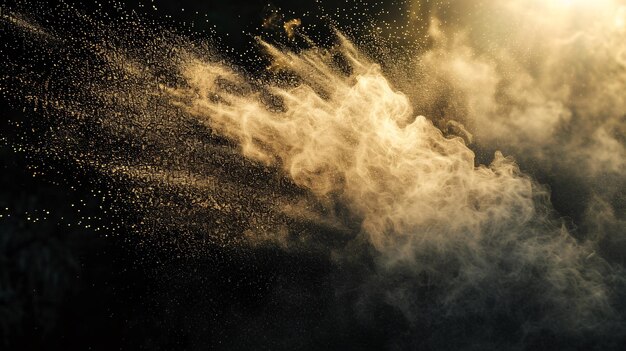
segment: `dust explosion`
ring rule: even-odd
[[[291,18],[282,25],[288,40],[305,43],[297,48],[256,38],[265,69],[253,73],[226,61],[218,45],[155,29],[139,18],[113,25],[69,8],[61,9],[69,20],[87,26],[85,32],[66,35],[58,28],[37,22],[37,16],[22,8],[4,10],[1,26],[25,52],[36,53],[33,61],[3,53],[6,67],[0,81],[1,94],[46,116],[42,142],[28,145],[35,151],[85,166],[128,189],[128,200],[142,219],[136,230],[157,235],[150,239],[188,244],[182,252],[193,253],[200,244],[250,248],[269,246],[292,252],[312,252],[334,263],[338,305],[347,300],[357,319],[377,326],[376,311],[389,310],[400,326],[388,333],[390,349],[438,348],[449,335],[451,348],[504,349],[532,348],[547,332],[565,345],[572,340],[591,340],[602,348],[618,348],[625,339],[623,296],[626,292],[623,267],[626,218],[626,4],[617,0],[583,1],[548,0],[464,1],[449,3],[408,2],[405,39],[419,43],[378,55],[336,25],[334,45],[320,46],[305,33],[306,21]],[[579,194],[576,224],[553,210],[549,188],[530,175],[525,166],[548,180],[565,174]],[[373,45],[382,45],[384,33],[374,34]],[[427,29],[410,31],[417,21]],[[37,61],[55,63],[42,70]]]

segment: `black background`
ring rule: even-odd
[[[0,103],[3,142],[0,151],[0,261],[0,344],[3,349],[125,350],[148,349],[378,349],[386,342],[376,329],[344,321],[339,307],[330,305],[334,292],[328,277],[331,264],[313,256],[288,254],[277,250],[234,250],[219,248],[204,248],[202,253],[186,255],[136,237],[130,226],[134,219],[132,210],[92,195],[96,193],[116,193],[111,198],[123,198],[124,186],[105,182],[96,175],[58,158],[23,150],[21,146],[39,144],[37,129],[46,122],[44,117],[27,109],[19,102],[2,99]],[[126,5],[163,24],[200,37],[215,29],[221,46],[231,48],[231,60],[251,69],[246,53],[253,43],[251,34],[259,34],[262,21],[271,9],[279,9],[288,19],[311,10],[310,18],[321,25],[320,33],[331,33],[315,2],[267,1],[155,1],[142,8],[135,4]],[[101,11],[116,13],[112,5],[86,2],[77,6],[84,12]],[[344,7],[344,1],[326,1],[325,9]],[[54,9],[54,3],[34,4]],[[3,9],[14,8],[15,4],[6,2]],[[81,224],[90,216],[89,229]],[[10,39],[3,27],[0,36]],[[7,55],[25,55],[4,50]],[[149,11],[153,3],[159,11]]]
[[[286,349],[380,349],[390,345],[389,333],[375,326],[384,325],[392,331],[396,316],[386,310],[373,325],[358,321],[351,312],[333,304],[332,264],[314,255],[296,255],[270,249],[252,250],[206,249],[202,254],[177,255],[157,245],[148,245],[120,222],[133,223],[133,210],[116,207],[91,195],[98,192],[124,192],[123,188],[99,180],[97,175],[73,168],[64,162],[17,150],[19,144],[37,137],[28,133],[39,124],[36,114],[24,113],[19,105],[2,99],[0,105],[3,143],[0,149],[0,241],[0,347],[4,349],[126,350],[147,349]],[[202,35],[214,26],[222,46],[234,48],[231,59],[245,66],[247,58],[234,53],[247,52],[252,42],[249,33],[256,34],[269,9],[280,8],[288,19],[309,11],[309,21],[319,21],[322,33],[329,30],[315,1],[273,1],[269,8],[266,1],[155,1],[158,11],[146,11],[145,15]],[[553,201],[560,214],[576,218],[582,213],[581,203],[570,199],[585,197],[565,182],[554,182]],[[345,6],[345,1],[324,1],[326,13]],[[91,229],[76,224],[84,217],[93,217]],[[79,5],[87,12],[101,9],[93,2]],[[27,218],[40,217],[43,210],[51,212],[47,219],[35,222]],[[357,16],[345,21],[347,26],[362,19]],[[372,7],[397,8],[397,4],[389,3]],[[544,181],[550,181],[550,176],[535,174]],[[549,339],[537,348],[550,348]],[[96,226],[109,229],[95,231]]]

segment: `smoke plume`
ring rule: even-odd
[[[626,101],[622,92],[626,86],[625,43],[626,29],[625,25],[626,7],[622,1],[487,1],[479,5],[467,0],[450,5],[434,6],[430,31],[433,47],[415,59],[415,78],[419,83],[430,87],[427,95],[418,90],[412,93],[419,108],[433,112],[435,118],[462,122],[474,137],[476,147],[486,150],[499,149],[511,154],[529,168],[533,168],[546,179],[558,178],[571,184],[564,192],[572,193],[578,204],[569,214],[584,224],[577,235],[595,240],[606,240],[623,247],[624,180],[626,175],[626,151],[624,138],[626,125]],[[611,223],[597,222],[600,217]]]

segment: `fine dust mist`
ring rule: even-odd
[[[334,45],[319,46],[299,28],[307,23],[296,18],[285,22],[286,39],[306,43],[298,48],[255,38],[265,68],[256,72],[229,63],[219,51],[219,46],[168,31],[157,31],[138,18],[114,26],[66,8],[67,20],[85,24],[85,32],[67,37],[57,28],[47,28],[26,11],[8,11],[1,20],[27,51],[56,65],[44,70],[27,60],[10,57],[0,87],[3,95],[44,115],[46,130],[40,143],[25,145],[48,157],[66,159],[126,188],[126,199],[142,219],[136,230],[148,240],[174,242],[186,254],[197,254],[202,244],[246,250],[269,247],[330,261],[335,268],[329,278],[336,297],[323,317],[379,331],[387,349],[556,349],[584,347],[619,349],[626,337],[623,300],[626,290],[623,266],[626,196],[626,6],[620,0],[464,1],[449,3],[407,2],[409,41],[425,34],[409,30],[417,20],[428,25],[423,43],[378,56],[336,24]],[[542,182],[561,179],[578,194],[576,211],[564,219],[551,202],[551,188]]]

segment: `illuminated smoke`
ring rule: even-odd
[[[503,149],[547,175],[567,176],[573,184],[570,190],[579,194],[578,202],[586,207],[584,235],[594,240],[602,238],[623,247],[626,200],[622,191],[626,185],[626,98],[623,92],[626,88],[626,29],[624,25],[626,2],[614,0],[590,1],[489,1],[478,4],[471,1],[460,1],[451,6],[435,6],[430,31],[433,47],[417,59],[414,77],[419,84],[431,87],[428,94],[406,88],[420,108],[433,112],[437,118],[461,121],[475,137],[476,145],[483,148]],[[608,222],[597,222],[601,216]]]
[[[384,290],[384,300],[402,311],[409,320],[425,319],[434,310],[455,315],[496,314],[502,309],[501,300],[522,304],[524,293],[513,291],[521,288],[541,292],[545,311],[524,321],[529,329],[547,327],[575,331],[611,323],[610,293],[605,281],[608,275],[614,277],[603,261],[595,259],[591,248],[577,244],[553,216],[546,191],[520,172],[514,162],[498,153],[489,167],[474,165],[474,155],[461,138],[447,138],[424,116],[415,116],[408,97],[392,88],[377,66],[361,56],[347,40],[340,36],[340,43],[333,50],[313,49],[296,54],[263,44],[279,68],[297,74],[298,85],[286,88],[270,84],[255,91],[242,77],[227,67],[192,59],[183,71],[190,88],[187,92],[174,89],[172,96],[186,101],[188,110],[221,134],[238,141],[245,156],[269,164],[279,164],[297,184],[310,190],[319,197],[343,203],[361,219],[361,234],[378,251],[376,272],[364,289]],[[422,300],[423,283],[438,294],[430,307]],[[333,63],[338,54],[350,64],[349,72]]]

